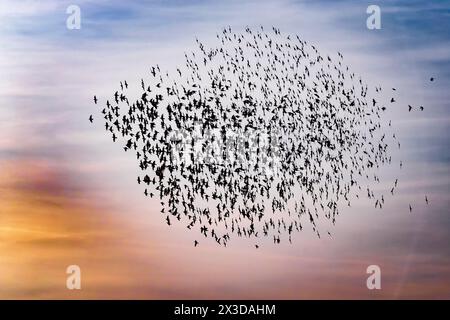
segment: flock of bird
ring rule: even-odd
[[[149,69],[149,79],[140,80],[140,93],[132,100],[128,82],[124,81],[102,109],[106,130],[115,142],[121,142],[125,151],[134,153],[142,174],[137,177],[137,183],[143,186],[144,196],[160,198],[162,216],[168,225],[178,221],[225,246],[233,234],[256,241],[255,247],[259,248],[258,238],[268,236],[277,244],[285,237],[292,242],[292,234],[302,230],[308,222],[317,236],[321,236],[318,220],[322,216],[334,224],[342,206],[350,206],[354,199],[366,197],[379,209],[384,207],[385,195],[376,193],[372,186],[380,181],[377,171],[382,166],[392,163],[391,146],[401,148],[395,134],[391,132],[391,122],[384,119],[385,110],[395,101],[394,97],[384,103],[377,100],[383,88],[377,87],[372,90],[344,64],[344,56],[339,52],[333,56],[320,54],[317,48],[296,36],[283,36],[277,27],[266,32],[262,26],[256,30],[248,28],[239,34],[227,27],[217,36],[218,46],[208,47],[196,39],[199,50],[185,55],[185,66],[177,69],[174,77],[161,71],[157,64]],[[398,183],[395,179],[389,192],[393,195]],[[94,104],[99,102],[94,95]]]

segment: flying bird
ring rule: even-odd
[[[150,76],[141,79],[136,89],[138,95],[134,97],[127,81],[120,82],[120,88],[113,91],[104,108],[105,131],[128,152],[133,153],[141,174],[137,179],[147,196],[159,198],[166,223],[183,223],[188,229],[196,230],[219,245],[226,246],[232,236],[251,239],[270,237],[276,245],[287,239],[290,243],[294,232],[301,232],[308,223],[320,239],[318,220],[323,217],[333,225],[340,213],[341,203],[350,206],[351,197],[366,197],[378,209],[383,209],[385,194],[394,194],[394,188],[379,191],[370,184],[380,182],[378,169],[391,164],[390,144],[401,146],[395,135],[385,134],[384,129],[389,122],[385,105],[390,102],[381,95],[382,87],[370,87],[350,69],[341,53],[323,54],[313,45],[296,36],[284,36],[278,28],[236,31],[227,26],[217,36],[217,43],[207,45],[197,40],[198,50],[185,54],[185,64],[177,67],[175,77],[161,70],[158,65],[150,66]]]

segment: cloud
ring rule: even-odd
[[[448,219],[448,126],[449,115],[447,87],[450,81],[449,32],[430,33],[428,24],[416,26],[412,23],[427,11],[426,21],[448,17],[442,3],[433,5],[421,0],[412,7],[405,2],[394,1],[382,6],[387,16],[381,32],[366,30],[365,2],[356,5],[351,1],[232,1],[163,2],[77,1],[82,10],[82,30],[70,31],[65,28],[66,2],[54,1],[2,2],[0,36],[5,46],[0,57],[0,118],[6,125],[0,133],[0,284],[0,297],[41,298],[269,298],[345,298],[448,297]],[[391,113],[404,145],[396,156],[406,162],[402,173],[395,167],[386,172],[386,180],[401,174],[399,195],[389,200],[386,213],[375,212],[371,205],[362,200],[346,211],[333,231],[333,239],[315,239],[307,230],[290,246],[274,247],[266,242],[257,253],[247,242],[237,240],[235,245],[223,250],[204,239],[196,250],[191,244],[195,237],[182,226],[166,228],[159,213],[158,203],[146,201],[135,181],[134,160],[117,148],[104,133],[100,115],[91,102],[95,93],[103,102],[123,78],[134,85],[147,75],[149,66],[158,63],[168,69],[183,63],[184,52],[194,47],[196,37],[208,43],[227,24],[237,29],[247,26],[279,26],[283,33],[298,34],[325,52],[341,51],[351,67],[372,85],[383,84],[386,100],[392,96],[391,87],[395,86],[401,102]],[[65,290],[65,266],[77,262],[86,273],[86,285],[81,293]],[[365,289],[365,268],[372,263],[382,263],[386,286],[380,294]],[[426,105],[424,113],[407,114],[403,108],[410,103]],[[414,216],[406,213],[408,202],[418,200]],[[431,205],[425,208],[422,202],[425,191],[430,196]],[[89,125],[87,118],[92,113],[95,118],[94,125]],[[431,86],[429,75],[437,77]]]

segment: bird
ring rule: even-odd
[[[304,223],[310,223],[316,235],[320,238],[319,221],[323,216],[334,224],[342,209],[342,203],[350,206],[352,195],[359,199],[360,191],[365,189],[362,180],[368,180],[367,197],[379,210],[385,206],[383,192],[394,194],[397,183],[378,192],[371,184],[381,183],[376,171],[391,163],[390,144],[401,147],[397,135],[384,132],[384,125],[389,123],[389,132],[395,129],[388,117],[387,103],[396,103],[395,98],[383,97],[381,86],[370,87],[347,66],[343,53],[322,54],[316,46],[294,35],[285,36],[276,26],[270,29],[248,27],[240,31],[227,27],[217,34],[217,45],[207,45],[197,38],[195,51],[185,53],[184,64],[176,66],[174,74],[162,72],[158,64],[148,66],[147,74],[134,89],[132,81],[123,80],[112,89],[102,111],[106,132],[125,151],[133,154],[139,174],[137,181],[146,196],[159,199],[161,218],[169,225],[181,223],[221,246],[226,246],[232,237],[252,239],[269,236],[277,245],[287,240],[291,244],[294,233],[304,231]],[[138,99],[129,94],[136,91]]]
[[[91,114],[89,117],[89,120],[92,124],[93,122],[93,117]]]
[[[434,77],[431,77],[430,80],[432,83],[434,81]]]

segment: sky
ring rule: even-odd
[[[450,1],[316,1],[272,0],[190,1],[24,1],[0,0],[0,299],[384,299],[450,299],[449,136],[450,105]],[[318,239],[308,227],[294,238],[292,244],[273,245],[269,240],[257,250],[247,241],[234,238],[226,249],[206,240],[194,249],[195,234],[178,225],[168,227],[159,213],[159,202],[145,197],[136,182],[137,173],[134,158],[111,142],[100,121],[89,124],[88,116],[101,117],[92,100],[94,94],[104,101],[124,78],[133,85],[149,74],[149,66],[157,63],[166,71],[184,62],[184,53],[194,49],[196,37],[207,43],[226,25],[238,30],[276,25],[285,34],[298,35],[326,53],[342,52],[347,63],[370,85],[396,89],[397,108],[389,111],[403,148],[395,156],[405,164],[402,170],[396,167],[383,169],[382,176],[399,179],[398,194],[387,200],[384,210],[375,210],[372,203],[362,200],[342,211],[331,237]],[[70,265],[81,266],[82,290],[68,290],[66,268]],[[366,28],[367,6],[377,4],[381,9],[381,30],[370,30]],[[377,265],[381,267],[382,290],[367,290],[368,265]],[[77,4],[81,11],[81,30],[68,30],[66,8]],[[407,113],[408,104],[425,106],[423,112]],[[408,210],[409,202],[414,204],[413,213]],[[425,205],[425,194],[431,202]]]

